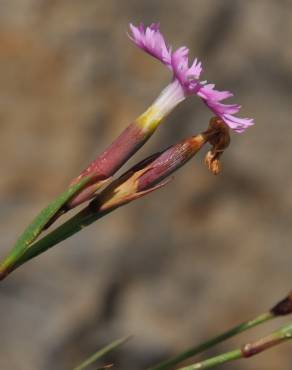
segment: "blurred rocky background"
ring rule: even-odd
[[[114,362],[119,370],[143,369],[231,326],[264,311],[291,289],[292,156],[291,141],[292,51],[291,44],[292,22],[292,2],[265,0],[149,0],[145,1],[127,0],[0,0],[0,169],[0,208],[1,256],[5,255],[19,234],[37,212],[64,189],[67,184],[134,118],[150,104],[170,79],[168,70],[132,45],[126,35],[128,23],[160,21],[163,32],[174,47],[186,45],[203,61],[205,78],[216,83],[217,88],[235,91],[236,101],[243,105],[242,115],[254,117],[257,124],[244,134],[232,136],[232,145],[223,158],[223,173],[216,178],[202,165],[203,154],[184,167],[166,188],[118,210],[14,273],[0,286],[0,370],[69,370],[99,347],[114,339],[132,333],[135,338],[106,360]],[[198,99],[189,99],[174,112],[135,159],[139,159],[206,127],[211,114]],[[291,343],[249,360],[221,367],[225,369],[291,369]],[[208,355],[232,348],[271,330],[275,323],[251,332],[210,351]]]

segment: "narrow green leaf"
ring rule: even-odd
[[[61,208],[65,204],[90,181],[90,177],[85,177],[80,180],[80,182],[71,186],[56,199],[40,212],[39,214],[26,229],[17,241],[14,247],[4,261],[0,264],[0,272],[5,273],[5,271],[10,269],[24,253],[28,250],[30,246],[36,239],[40,234],[45,226],[52,218]]]
[[[189,358],[201,353],[230,338],[238,334],[268,321],[276,317],[272,313],[268,312],[261,315],[252,320],[242,323],[219,335],[185,351],[179,354],[172,358],[162,362],[148,369],[149,370],[165,370],[178,364],[184,361]]]
[[[250,358],[267,350],[284,342],[286,342],[292,339],[292,323],[289,323],[284,326],[271,334],[258,340],[244,345],[240,348],[218,355],[185,367],[178,369],[181,370],[200,370],[212,368],[217,366],[228,362],[245,358],[245,359]]]
[[[32,244],[17,260],[11,267],[10,272],[14,270],[26,262],[35,257],[41,254],[62,241],[63,241],[81,230],[88,225],[107,214],[107,212],[92,212],[89,207],[87,207],[72,217],[64,223],[39,240]]]
[[[131,337],[132,336],[127,336],[120,339],[114,341],[96,352],[84,361],[79,365],[72,370],[82,370],[84,369],[95,362],[99,359],[123,344],[128,341]],[[105,366],[101,368],[106,368],[109,366]]]

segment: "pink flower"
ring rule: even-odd
[[[159,24],[153,24],[145,28],[142,23],[137,27],[130,23],[130,29],[131,33],[130,38],[136,45],[166,65],[173,72],[173,81],[170,88],[167,87],[158,99],[155,105],[162,105],[164,114],[168,113],[173,107],[190,95],[195,95],[199,96],[212,112],[223,120],[232,129],[236,132],[241,133],[248,127],[254,124],[253,119],[235,117],[234,115],[240,111],[241,106],[237,104],[223,104],[221,101],[233,96],[232,92],[215,90],[215,85],[199,80],[201,74],[203,70],[201,63],[196,58],[190,66],[189,60],[189,49],[183,46],[174,51],[167,45],[163,36],[160,32]]]

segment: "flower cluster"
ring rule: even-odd
[[[152,56],[159,60],[171,70],[173,74],[172,92],[175,85],[176,94],[171,94],[176,97],[170,104],[175,105],[191,94],[199,96],[212,112],[219,117],[232,129],[236,132],[240,133],[250,126],[254,123],[253,119],[235,117],[234,115],[240,111],[241,106],[237,104],[223,104],[222,101],[234,95],[228,91],[217,91],[214,84],[209,84],[205,81],[200,81],[200,76],[202,72],[202,64],[196,58],[190,66],[189,59],[189,49],[183,46],[174,51],[166,43],[164,38],[159,29],[159,24],[153,24],[145,28],[143,24],[136,26],[130,24],[130,29],[131,33],[129,37],[137,46],[145,51]],[[160,98],[160,101],[166,106],[166,99]],[[169,89],[165,89],[169,96]],[[168,111],[171,109],[168,106]]]

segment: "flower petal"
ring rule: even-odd
[[[188,59],[189,49],[184,46],[179,48],[174,52],[172,53],[171,58],[171,63],[174,75],[174,78],[178,79],[185,90],[186,94],[191,95],[197,93],[200,89],[203,84],[199,82],[199,78],[202,71],[202,64],[196,58],[192,64],[189,68],[189,57]]]
[[[221,101],[228,98],[233,96],[233,94],[231,92],[227,91],[222,91],[216,90],[214,89],[215,85],[213,84],[207,84],[203,86],[202,87],[198,93],[199,96],[204,99],[211,100]]]
[[[241,107],[240,105],[234,104],[228,105],[220,103],[217,101],[207,100],[203,99],[204,103],[213,111],[215,115],[223,119],[226,124],[237,133],[241,133],[245,131],[246,128],[254,124],[254,119],[236,117],[232,115],[238,113]]]
[[[170,65],[171,57],[171,48],[167,46],[164,38],[160,32],[159,25],[154,23],[145,29],[144,25],[142,23],[138,26],[135,26],[132,24],[129,25],[131,33],[129,36],[132,41],[140,48],[147,52],[149,54],[156,58],[166,65]]]
[[[255,120],[247,118],[242,118],[236,117],[232,115],[228,114],[224,114],[223,119],[229,127],[233,129],[235,132],[240,133],[244,132],[246,128],[247,128],[253,125]]]

